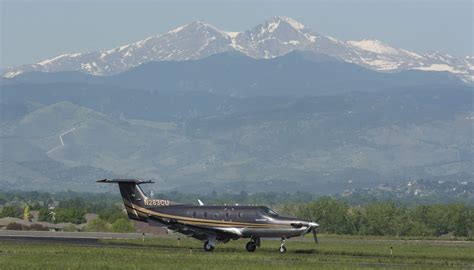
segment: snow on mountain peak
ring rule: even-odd
[[[198,20],[182,26],[176,28],[166,33],[171,34],[175,34],[180,32],[186,29],[188,29],[193,32],[198,30],[211,29],[216,32],[217,32],[223,36],[232,39],[236,38],[241,32],[236,32],[220,30],[220,29],[204,21],[202,21]]]
[[[231,51],[238,51],[248,56],[256,58],[271,58],[280,56],[295,50],[310,51],[320,54],[326,54],[341,60],[379,71],[392,72],[410,69],[451,72],[466,81],[474,81],[474,60],[473,56],[461,57],[456,57],[436,51],[428,54],[420,54],[399,48],[395,48],[378,40],[365,39],[357,41],[340,41],[331,37],[318,34],[292,18],[284,16],[277,16],[245,32],[231,32],[221,30],[204,21],[195,21],[176,28],[163,34],[152,36],[140,41],[108,50],[84,53],[66,54],[34,64],[15,67],[2,71],[2,77],[13,77],[24,72],[33,71],[53,72],[62,71],[81,71],[96,75],[110,75],[125,71],[138,65],[152,61],[178,61],[200,59],[214,54]]]
[[[279,20],[283,21],[287,23],[293,27],[293,28],[297,30],[301,30],[305,28],[305,25],[289,17],[283,16],[277,16],[276,18]]]
[[[240,32],[224,31],[221,30],[221,34],[222,33],[226,35],[231,38],[235,38],[240,34],[242,33]]]
[[[282,24],[282,23],[287,25],[293,29],[299,32],[307,27],[304,26],[304,25],[293,19],[285,16],[276,16],[261,26],[260,30],[260,34],[262,34],[266,32],[271,33],[275,32]]]
[[[378,40],[374,40],[364,39],[365,40],[355,41],[347,41],[347,43],[359,49],[375,53],[382,54],[398,54],[398,50]]]
[[[58,60],[62,58],[70,57],[71,58],[77,57],[81,55],[81,53],[74,53],[72,54],[63,54],[58,56],[51,59],[44,60],[40,62],[37,63],[37,65],[44,66],[51,64]]]
[[[178,27],[172,30],[168,31],[168,33],[177,33],[179,32],[187,26],[188,25],[184,25],[179,27]]]

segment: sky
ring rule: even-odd
[[[423,53],[435,50],[458,56],[473,55],[473,1],[440,1],[401,0],[327,1],[270,0],[258,1],[243,0],[239,1],[222,0],[218,1],[153,1],[149,0],[123,1],[102,0],[94,1],[46,1],[0,0],[1,31],[0,54],[0,67],[5,67],[33,63],[65,53],[84,52],[108,49],[140,40],[150,36],[162,33],[195,20],[203,20],[223,30],[232,31],[244,31],[264,22],[274,16],[282,15],[292,17],[318,33],[344,40],[377,39],[394,46]]]

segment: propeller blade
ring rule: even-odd
[[[316,228],[314,228],[312,229],[313,237],[313,238],[316,244],[318,243],[317,232],[316,233]]]

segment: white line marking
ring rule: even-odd
[[[65,145],[62,137],[71,132],[75,130],[75,127],[67,131],[62,133],[59,137],[61,144],[62,145],[57,146],[50,150],[46,152],[48,154],[52,152]]]

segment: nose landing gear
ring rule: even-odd
[[[280,253],[285,253],[287,250],[285,246],[285,239],[283,238],[281,238],[281,242],[279,250]]]

